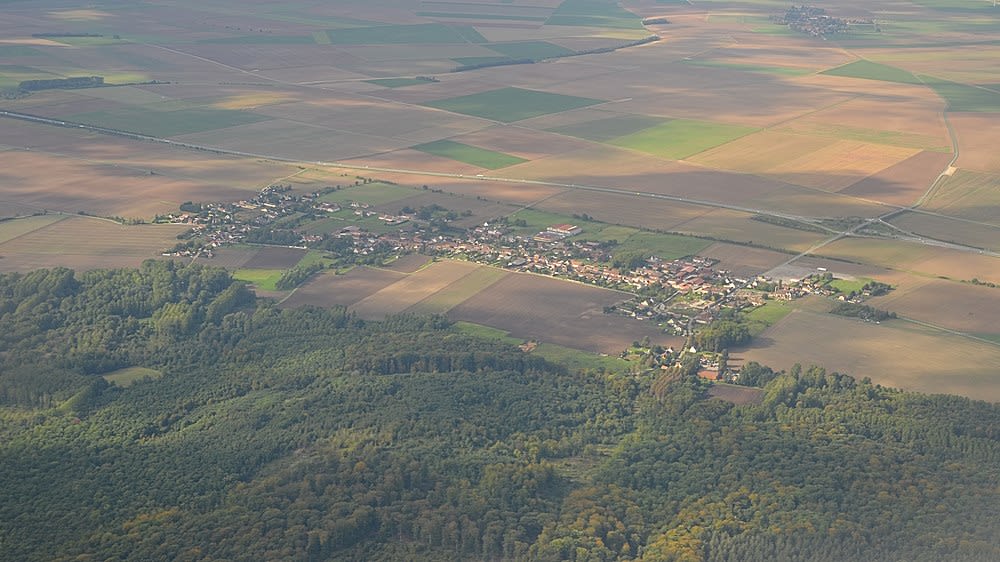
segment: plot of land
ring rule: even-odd
[[[894,67],[866,60],[859,60],[823,72],[823,74],[903,83],[910,84],[921,84],[920,80],[910,72]]]
[[[696,254],[710,245],[710,241],[697,238],[649,232],[638,232],[620,241],[620,245],[613,250],[616,257],[627,254],[641,254],[647,256],[655,256],[665,260],[671,260]]]
[[[315,306],[349,306],[405,277],[405,274],[385,269],[378,269],[366,267],[359,267],[339,276],[330,271],[317,276],[299,288],[288,298],[281,303],[282,307],[291,308],[308,305]]]
[[[736,276],[751,276],[760,274],[789,259],[789,255],[769,250],[724,243],[716,243],[698,252],[698,255],[718,260],[717,268],[730,271]]]
[[[602,103],[602,100],[509,87],[480,93],[427,102],[422,105],[503,122],[512,122],[551,113],[566,111]]]
[[[606,142],[633,134],[638,132],[664,123],[668,119],[639,115],[619,115],[621,116],[610,117],[555,127],[547,130],[552,132],[581,138],[597,142]]]
[[[995,251],[1000,251],[1000,227],[991,225],[957,220],[947,217],[914,213],[906,213],[891,219],[891,223],[905,230],[929,238],[962,244],[977,248],[982,248]]]
[[[950,154],[945,153],[922,151],[901,162],[880,171],[840,191],[840,193],[897,205],[911,205],[920,199],[946,167],[951,158]]]
[[[754,128],[744,126],[678,119],[665,122],[610,141],[614,145],[637,150],[668,159],[682,159],[754,132]]]
[[[668,341],[655,325],[619,316],[603,314],[603,307],[621,302],[629,295],[614,291],[536,275],[512,273],[451,310],[447,315],[451,318],[495,327],[507,331],[514,337],[552,343],[572,348],[605,353],[617,353],[626,348],[634,341],[649,335],[652,341],[664,342]]]
[[[398,281],[381,289],[354,303],[349,307],[363,319],[381,319],[388,315],[401,312],[435,294],[454,282],[468,275],[482,266],[468,262],[448,260],[435,263],[414,273],[407,275]]]
[[[675,231],[696,236],[714,237],[716,239],[794,251],[804,251],[823,238],[822,234],[792,229],[758,221],[752,220],[748,214],[736,211],[719,209],[671,228]]]
[[[434,294],[420,301],[408,308],[406,312],[418,314],[443,314],[470,298],[483,291],[510,274],[510,273],[502,269],[484,266],[474,270],[446,286]]]
[[[584,213],[606,223],[617,224],[662,230],[672,230],[678,225],[708,212],[707,208],[688,204],[665,201],[646,200],[627,193],[618,194],[568,190],[563,193],[547,198],[536,204],[536,208],[568,215]]]
[[[157,257],[163,251],[175,245],[177,235],[188,228],[183,225],[148,225],[126,226],[107,220],[86,217],[70,216],[64,219],[31,231],[0,244],[0,271],[24,271],[32,269],[60,266],[83,270],[119,267],[136,267],[146,259]]]
[[[946,214],[986,222],[1000,226],[1000,175],[975,173],[963,170],[959,170],[947,178],[937,187],[929,201],[924,204],[925,208]]]
[[[242,125],[266,120],[267,117],[243,111],[197,108],[172,111],[157,111],[141,108],[123,108],[112,110],[73,114],[65,116],[67,120],[119,130],[160,137],[169,137]]]
[[[525,162],[526,160],[518,157],[473,146],[446,140],[441,140],[412,147],[420,151],[456,160],[487,169],[497,169]]]
[[[1000,114],[950,114],[949,119],[956,132],[960,151],[960,155],[957,164],[960,168],[989,173],[1000,173],[1000,158],[997,154],[996,135],[995,131],[1000,130]]]
[[[820,365],[828,370],[846,373],[859,378],[868,376],[878,384],[927,393],[952,393],[990,401],[1000,401],[1000,379],[985,365],[1000,365],[1000,347],[965,338],[920,329],[899,321],[878,325],[828,314],[797,311],[763,333],[752,347],[733,351],[747,361],[755,361],[779,369],[789,369],[794,363]]]
[[[305,249],[274,246],[265,246],[259,248],[252,258],[245,262],[242,267],[248,269],[277,269],[281,270],[291,268],[300,262],[307,252]]]
[[[938,326],[973,334],[988,333],[1000,334],[1000,325],[997,321],[1000,316],[1000,290],[993,288],[937,279],[927,279],[925,283],[897,289],[882,297],[871,299],[871,306],[891,311],[908,318],[912,318]]]
[[[391,25],[364,27],[336,29],[327,32],[331,44],[338,45],[394,44],[419,44],[426,43],[430,44],[453,43],[481,43],[487,41],[473,27],[461,25],[427,24],[413,24],[411,25]]]
[[[59,221],[66,219],[65,215],[50,214],[50,215],[31,216],[17,219],[0,221],[0,244],[7,242]]]
[[[940,276],[956,280],[970,280],[974,278],[989,281],[1000,281],[1000,259],[975,253],[920,245],[915,243],[889,240],[859,239],[842,239],[823,248],[818,253],[822,255],[889,268],[916,272],[932,276]]]

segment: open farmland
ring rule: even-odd
[[[432,265],[405,276],[396,282],[382,288],[351,305],[350,309],[364,319],[382,319],[387,315],[399,313],[437,293],[449,285],[467,276],[482,266],[468,262],[450,260],[437,262]]]
[[[756,130],[749,127],[700,121],[683,120],[677,119],[668,121],[610,141],[613,145],[631,149],[670,159],[682,159],[748,134]]]
[[[467,163],[476,166],[492,170],[501,168],[525,162],[526,160],[514,156],[448,140],[440,140],[435,142],[418,145],[412,148],[420,151]]]
[[[922,207],[948,215],[990,223],[1000,227],[1000,175],[979,173],[963,170],[959,170],[946,179],[934,190],[929,200]]]
[[[510,87],[480,93],[443,99],[424,103],[425,106],[502,122],[514,122],[551,113],[566,111],[602,103],[602,100],[523,89]]]
[[[716,243],[698,252],[698,255],[718,260],[717,268],[730,271],[739,276],[746,276],[759,275],[788,260],[789,256],[780,252],[725,243]]]
[[[894,165],[884,169],[840,191],[840,193],[896,205],[911,205],[917,202],[927,191],[946,167],[951,158],[950,154],[936,152],[922,151]]]
[[[859,377],[869,376],[875,383],[914,391],[959,394],[985,400],[1000,401],[1000,380],[985,365],[1000,365],[1000,346],[912,326],[900,320],[879,325],[822,313],[796,311],[768,330],[749,348],[732,351],[747,361],[754,361],[787,370],[795,363],[814,365]]]
[[[162,251],[171,247],[177,243],[176,235],[188,229],[182,225],[145,225],[125,226],[109,220],[86,217],[69,216],[64,219],[41,227],[0,243],[0,271],[24,271],[37,268],[66,267],[83,270],[114,267],[136,267],[145,260],[159,256]]]
[[[483,291],[487,290],[490,286],[511,274],[501,269],[492,267],[481,267],[472,271],[468,274],[454,281],[434,294],[427,297],[405,310],[405,312],[417,314],[443,314]]]
[[[897,289],[884,296],[871,299],[870,305],[894,312],[902,316],[950,329],[972,334],[1000,334],[1000,324],[996,323],[1000,315],[1000,289],[937,279],[926,279],[924,283],[910,285],[909,287]]]
[[[349,306],[405,277],[405,274],[391,270],[366,267],[357,267],[344,274],[329,272],[316,276],[299,288],[280,304],[284,307],[315,306]]]
[[[963,169],[988,173],[1000,173],[1000,160],[997,156],[995,131],[1000,129],[1000,114],[995,113],[987,114],[969,114],[950,114],[949,119],[957,134],[960,155],[956,165]]]
[[[248,269],[275,269],[282,270],[290,268],[294,266],[300,262],[307,252],[305,249],[293,248],[278,246],[265,246],[259,248],[255,254],[246,262],[241,267]]]
[[[908,212],[889,220],[892,224],[906,231],[929,238],[962,244],[975,248],[980,248],[1000,252],[1000,225],[995,226],[987,224],[963,221],[944,216],[931,215],[920,213]]]
[[[669,343],[654,324],[603,313],[603,307],[618,303],[629,296],[624,293],[532,274],[512,273],[449,311],[450,318],[491,326],[507,331],[514,337],[552,343],[578,349],[612,354],[620,352],[634,342],[648,335],[653,341]]]

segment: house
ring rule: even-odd
[[[547,230],[554,233],[559,234],[563,236],[571,236],[579,234],[583,231],[581,228],[575,225],[565,224],[558,224],[550,226]]]

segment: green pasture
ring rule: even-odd
[[[442,44],[487,43],[486,39],[471,26],[465,25],[450,25],[439,23],[428,23],[424,24],[389,25],[336,29],[326,31],[331,44],[338,45],[397,44]]]
[[[244,111],[203,108],[194,108],[169,111],[153,111],[147,108],[127,107],[117,109],[82,113],[64,116],[67,120],[84,123],[96,126],[160,137],[167,137],[207,131],[258,122],[270,118]]]
[[[508,224],[513,226],[514,221],[524,220],[527,226],[516,226],[512,227],[520,234],[527,234],[536,233],[556,224],[572,224],[580,227],[582,231],[579,236],[586,238],[590,233],[599,232],[604,224],[601,223],[578,219],[570,216],[542,211],[531,208],[523,208],[508,216]]]
[[[626,226],[612,225],[608,225],[603,228],[590,232],[585,232],[580,235],[580,239],[601,242],[614,241],[618,242],[623,241],[635,234],[639,232],[639,229]]]
[[[707,60],[685,60],[683,64],[704,67],[767,74],[783,76],[800,76],[812,73],[812,71],[808,69],[774,66],[726,62]]]
[[[429,81],[413,78],[385,78],[381,79],[364,80],[364,82],[388,88],[397,88],[421,84],[427,84]]]
[[[858,278],[853,280],[841,279],[835,279],[829,283],[829,286],[836,289],[842,293],[847,294],[857,291],[860,291],[865,284],[871,281],[871,279],[863,278]]]
[[[490,49],[514,59],[522,59],[541,60],[541,59],[571,55],[575,52],[567,48],[551,43],[543,41],[526,41],[522,42],[494,43],[485,46]]]
[[[602,100],[550,93],[513,87],[506,88],[426,102],[422,105],[454,112],[502,122],[513,122],[542,115],[570,110],[602,103]]]
[[[1000,93],[980,87],[929,77],[922,77],[925,83],[929,86],[942,98],[947,102],[949,111],[966,112],[1000,112]]]
[[[606,142],[635,133],[665,123],[669,119],[640,115],[628,114],[552,128],[548,131],[598,142]]]
[[[671,260],[696,254],[710,245],[712,241],[686,236],[659,233],[644,231],[639,231],[622,240],[613,253],[615,257],[625,254],[640,254],[648,256],[654,255],[666,260]]]
[[[546,21],[546,25],[597,27],[631,29],[643,29],[640,16],[626,10],[613,0],[564,0]]]
[[[127,387],[140,380],[161,378],[162,373],[156,370],[142,367],[128,367],[101,375],[106,381],[122,388]]]
[[[894,67],[866,60],[859,60],[824,71],[820,74],[848,77],[912,84],[922,84],[920,80],[910,72]]]
[[[275,285],[284,273],[284,269],[238,269],[233,274],[233,278],[249,283],[262,290],[272,291],[277,290]]]
[[[793,307],[791,303],[787,301],[777,301],[771,300],[747,313],[746,317],[750,324],[749,329],[753,336],[757,336],[767,328],[775,324],[784,318],[793,311]]]
[[[563,366],[572,372],[587,370],[598,370],[603,369],[609,372],[626,372],[632,370],[635,364],[615,356],[600,355],[585,351],[569,348],[555,344],[547,343],[540,343],[531,353],[552,362]]]
[[[419,151],[438,156],[493,170],[525,162],[528,160],[507,154],[447,140],[440,140],[411,147]]]
[[[475,323],[463,321],[457,321],[451,327],[456,331],[463,334],[482,339],[504,342],[513,345],[519,345],[523,343],[522,339],[511,337],[507,331]]]
[[[672,159],[681,159],[736,139],[759,130],[751,127],[693,120],[677,119],[628,135],[613,140],[608,144],[640,151],[656,156]]]
[[[345,206],[351,202],[355,202],[373,205],[380,205],[411,197],[417,194],[416,189],[380,182],[374,182],[350,187],[328,193],[320,197],[321,201],[340,204]]]

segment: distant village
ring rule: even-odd
[[[793,4],[784,14],[770,17],[772,21],[779,24],[786,25],[792,30],[818,37],[822,37],[847,31],[850,25],[874,25],[876,31],[881,31],[873,19],[861,18],[844,19],[827,15],[824,9],[811,6],[797,6]]]

